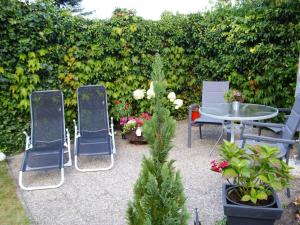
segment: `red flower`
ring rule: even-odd
[[[221,162],[220,161],[219,165],[222,169],[228,167],[229,166],[229,162],[226,160],[225,160]]]
[[[211,168],[211,170],[216,172],[221,173],[222,171],[222,169],[217,165],[212,165]]]
[[[144,122],[141,118],[136,118],[135,120],[137,124],[137,125],[141,126],[145,123]]]
[[[142,113],[141,113],[140,117],[144,119],[145,120],[150,120],[151,119],[151,115],[148,113],[144,112]]]

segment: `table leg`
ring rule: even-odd
[[[234,128],[235,130],[234,121],[231,121],[231,137],[230,142],[233,143],[234,143],[234,138],[235,132]]]

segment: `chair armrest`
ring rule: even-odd
[[[264,136],[253,135],[249,134],[244,134],[242,138],[244,140],[249,139],[251,140],[262,141],[274,143],[292,144],[294,144],[299,141],[293,140],[280,138],[276,138]]]
[[[70,133],[68,129],[66,127],[66,139],[64,145],[66,147],[68,147],[70,144]]]
[[[76,120],[73,120],[74,126],[74,138],[75,138],[79,137],[79,133],[78,133]]]
[[[70,136],[70,133],[67,127],[66,130],[66,135],[67,137]]]
[[[109,118],[111,119],[110,122],[110,126],[109,128],[113,133],[114,129],[113,117]]]
[[[242,124],[245,125],[250,125],[260,127],[273,127],[282,128],[286,125],[285,124],[269,123],[258,122],[250,121],[242,121]]]
[[[31,139],[29,135],[28,135],[26,131],[23,131],[23,133],[26,137],[26,141],[25,150],[28,150],[31,146]]]

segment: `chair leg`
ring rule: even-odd
[[[188,124],[188,148],[191,148],[191,134],[192,126],[190,122]]]
[[[231,133],[230,132],[226,132],[226,139],[229,143],[231,139]]]
[[[259,127],[258,132],[258,136],[261,136],[262,129],[263,128]]]
[[[201,130],[202,124],[199,124],[199,131],[200,139],[202,139],[202,128]]]
[[[81,172],[90,172],[103,171],[110,170],[114,165],[114,158],[113,153],[109,156],[111,156],[111,164],[107,167],[91,169],[82,169],[78,167],[78,158],[76,154],[74,158],[74,159],[76,171],[77,170]]]
[[[23,171],[19,171],[19,185],[21,189],[26,190],[35,190],[52,189],[57,188],[61,186],[64,182],[64,168],[62,168],[60,169],[61,173],[61,178],[59,183],[55,185],[41,186],[27,186],[29,187],[24,186],[23,181]]]
[[[114,132],[113,117],[111,117],[111,135],[110,133],[112,140],[113,150],[113,154],[117,154],[116,153],[115,141]]]
[[[286,159],[286,163],[288,166],[289,160],[289,158],[290,148],[287,152],[286,157],[285,155]],[[287,197],[290,198],[291,196],[290,192],[290,188],[287,188]]]
[[[219,143],[223,136],[224,132],[225,127],[224,129],[222,126],[222,130],[220,135],[217,141],[213,147],[210,151],[209,155],[211,156],[214,151],[216,147]]]
[[[287,197],[290,198],[291,196],[290,192],[290,188],[287,188]]]

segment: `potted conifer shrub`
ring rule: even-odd
[[[162,63],[159,56],[156,56],[155,62],[153,66],[152,78],[154,82],[154,87],[155,97],[151,99],[152,103],[153,111],[152,119],[145,122],[143,129],[144,135],[150,147],[150,157],[143,157],[142,165],[142,169],[134,187],[134,200],[129,203],[127,214],[127,221],[129,225],[143,225],[147,224],[160,225],[170,224],[175,225],[186,225],[189,217],[185,204],[186,200],[181,178],[179,172],[176,172],[173,164],[173,160],[168,161],[168,153],[172,147],[171,140],[174,137],[176,122],[170,115],[169,111],[165,106],[164,102],[165,94],[165,82],[162,70]]]
[[[222,192],[224,213],[227,217],[227,225],[239,225],[243,224],[252,225],[273,225],[276,219],[280,219],[283,210],[277,196],[275,191],[282,190],[288,186],[291,178],[290,171],[291,168],[283,161],[277,158],[279,151],[276,147],[266,146],[247,146],[248,150],[240,148],[233,143],[225,141],[220,150],[221,159],[219,161],[213,160],[211,163],[211,170],[222,174],[222,176],[228,180],[229,184],[224,184]]]

